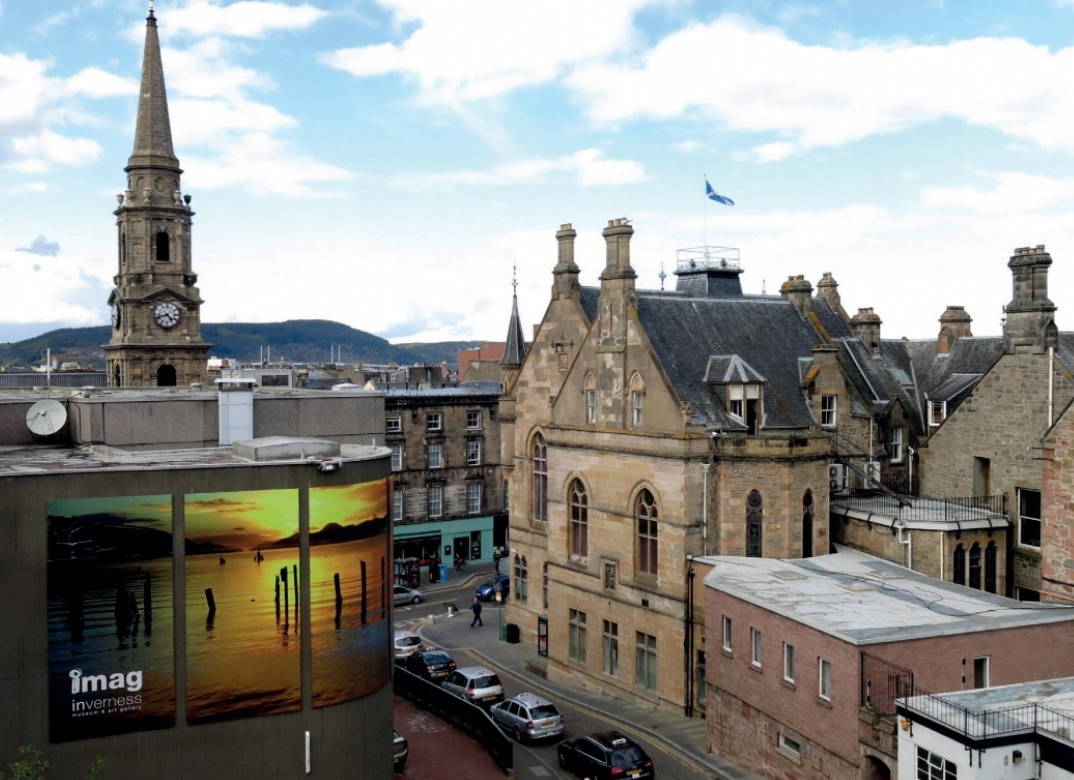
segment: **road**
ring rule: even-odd
[[[649,736],[598,713],[576,707],[568,702],[550,696],[567,719],[567,737],[573,737],[604,730],[615,729],[623,732],[640,744],[653,760],[659,777],[663,780],[696,780],[700,775],[698,766],[666,751],[662,743],[652,741]],[[551,777],[566,780],[574,776],[559,768],[556,749],[559,738],[542,744],[516,743],[514,753],[515,775],[518,780],[546,780]],[[397,627],[408,627],[417,623],[429,613],[429,602],[413,607],[398,608],[396,615]],[[461,605],[471,602],[474,584],[437,591],[436,601],[455,601]],[[499,675],[508,697],[533,689],[526,679],[505,672]],[[436,736],[431,746],[438,750],[445,744],[459,744],[456,740],[471,740],[467,736],[442,723],[449,733]],[[459,666],[483,664],[483,660],[464,651],[453,651],[452,655]],[[489,627],[498,625],[498,606],[486,603],[483,618]],[[452,780],[456,776],[446,772],[450,767],[438,763],[436,777]],[[396,725],[402,732],[407,726],[400,723],[399,697],[396,697]],[[475,766],[469,777],[486,777],[484,767]],[[411,744],[412,761],[416,760],[418,748],[408,733]],[[487,762],[494,768],[494,776],[504,777],[486,755]],[[429,777],[424,771],[413,776]],[[421,713],[425,718],[436,719],[427,713]],[[423,745],[420,750],[429,749]]]

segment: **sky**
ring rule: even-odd
[[[934,338],[947,305],[966,306],[975,335],[997,335],[1013,289],[1007,262],[1016,247],[1044,245],[1053,257],[1049,289],[1061,331],[1074,326],[1074,0],[830,0],[812,3],[759,0],[157,0],[155,5],[182,189],[194,199],[193,265],[203,300],[203,323],[332,319],[396,342],[505,339],[514,279],[526,332],[545,314],[557,255],[555,230],[572,222],[582,283],[596,286],[606,258],[600,230],[614,217],[633,221],[632,262],[641,288],[673,287],[678,251],[708,245],[737,249],[746,293],[775,293],[791,274],[816,282],[831,271],[848,313],[870,306],[881,316],[883,337]],[[57,327],[104,325],[118,260],[114,211],[132,146],[148,0],[0,0],[0,341],[20,340]],[[705,198],[705,178],[735,204],[724,205]]]

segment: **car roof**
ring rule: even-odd
[[[481,675],[494,675],[495,673],[485,667],[477,666],[470,666],[468,667],[457,668],[455,671],[467,677]]]
[[[622,733],[615,731],[606,731],[588,735],[589,738],[607,749],[618,749],[636,744]]]
[[[524,692],[511,697],[511,699],[527,705],[527,706],[542,705],[551,705],[552,702],[534,693],[528,692]]]
[[[420,638],[419,635],[414,632],[408,630],[404,630],[395,630],[393,636],[394,639],[409,638]]]

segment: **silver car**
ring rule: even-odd
[[[400,585],[394,585],[394,605],[416,604],[421,603],[424,599],[423,593],[419,590],[410,588]]]
[[[533,693],[523,693],[491,707],[489,713],[495,722],[506,732],[520,742],[524,739],[535,740],[563,735],[565,719],[553,703]]]
[[[504,700],[504,690],[498,676],[487,668],[476,666],[458,668],[451,672],[443,681],[442,688],[455,695],[474,704],[485,707]]]

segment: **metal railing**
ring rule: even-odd
[[[1045,733],[1071,742],[1074,735],[1074,716],[1034,702],[1028,702],[990,709],[972,709],[951,701],[939,695],[917,692],[902,703],[901,709],[910,714],[919,714],[955,729],[968,739],[977,740],[1022,733]]]
[[[894,715],[896,711],[896,699],[912,695],[914,691],[914,676],[912,670],[894,664],[878,657],[863,653],[861,657],[861,706],[868,707],[880,715]]]
[[[831,496],[831,503],[848,510],[887,515],[896,519],[919,522],[950,522],[1006,518],[1006,496],[1002,494],[990,496],[958,497],[902,496],[897,498],[883,493],[858,490]]]

